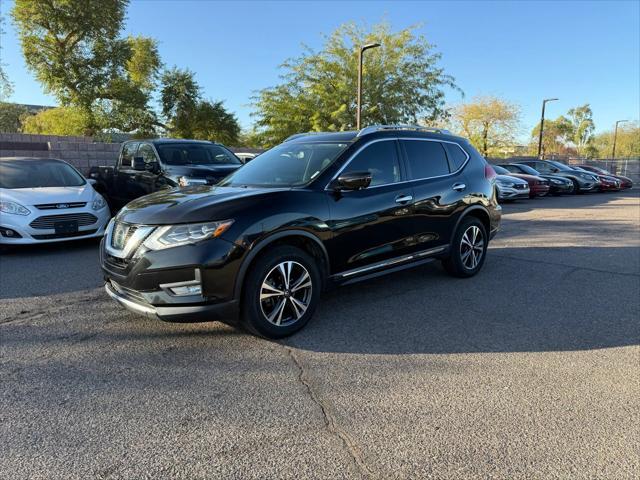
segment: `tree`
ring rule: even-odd
[[[165,127],[170,135],[181,138],[192,138],[216,141],[227,144],[236,144],[240,134],[240,128],[235,116],[226,110],[220,100],[216,102],[202,99],[201,89],[190,70],[181,70],[175,67],[164,72],[161,81],[161,103],[162,113],[166,121]]]
[[[0,133],[16,133],[21,131],[22,123],[25,117],[29,114],[28,110],[25,106],[13,103],[0,102]]]
[[[84,112],[80,109],[75,107],[57,107],[43,110],[24,119],[22,130],[25,133],[34,134],[57,135],[67,135],[74,136],[83,134],[87,123]]]
[[[622,124],[619,126],[616,144],[616,158],[640,158],[640,124],[636,122]],[[595,135],[592,144],[597,153],[595,156],[602,158],[611,158],[612,152],[614,133],[613,129]]]
[[[545,119],[544,126],[542,148],[543,154],[576,154],[575,150],[571,148],[570,143],[573,138],[574,130],[573,125],[569,119],[561,115],[556,120]],[[540,128],[540,123],[538,123],[531,132],[531,144],[530,153],[537,154],[538,143]]]
[[[357,47],[374,41],[380,43],[381,47],[367,51],[364,62],[362,115],[363,125],[382,123],[401,123],[436,120],[444,115],[444,86],[458,90],[454,80],[438,64],[441,56],[425,38],[414,34],[414,26],[394,33],[386,22],[376,25],[368,32],[351,22],[342,25],[325,38],[324,48],[318,52],[304,46],[304,52],[298,57],[287,60],[282,66],[281,84],[259,91],[253,98],[254,115],[258,132],[265,146],[275,145],[291,134],[307,131],[341,131],[355,128],[356,94],[358,63]]]
[[[578,155],[583,155],[586,151],[593,138],[593,134],[595,127],[592,117],[592,111],[589,104],[585,104],[585,105],[570,109],[568,112],[568,116],[572,126],[572,136],[571,140],[575,147]]]
[[[140,127],[135,124],[115,124],[125,118],[138,118],[148,122],[151,111],[148,104],[160,65],[160,61],[155,40],[142,37],[119,38],[123,25],[127,0],[16,0],[12,13],[17,26],[23,52],[27,65],[48,92],[56,96],[63,106],[72,106],[81,110],[86,122],[84,129],[86,134],[94,134],[102,128],[116,128],[127,131]],[[122,114],[122,109],[130,113],[131,109],[145,113],[128,117]]]
[[[7,99],[12,95],[13,91],[13,85],[4,69],[4,64],[0,61],[0,103]],[[4,30],[2,25],[4,22],[4,17],[0,16],[0,59],[2,58],[1,52],[2,42],[1,38],[4,33]],[[5,105],[3,108],[3,114],[7,114],[7,108]]]
[[[515,140],[520,124],[520,110],[518,106],[496,97],[489,96],[477,98],[470,102],[462,104],[454,108],[452,117],[454,129],[470,140],[483,156],[501,156],[504,149],[515,144]]]

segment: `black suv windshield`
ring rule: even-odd
[[[315,178],[335,161],[338,156],[348,145],[347,143],[329,143],[317,142],[297,143],[283,143],[260,155],[229,176],[219,185],[226,186],[250,186],[273,187],[287,187],[304,185]]]
[[[12,189],[29,188],[64,187],[83,186],[86,182],[84,177],[73,168],[67,164],[59,161],[46,159],[28,160],[10,160],[0,161],[0,188]]]
[[[238,165],[241,164],[240,160],[228,150],[222,146],[213,144],[181,143],[168,143],[156,144],[156,148],[163,163],[170,165],[207,165],[230,164]]]

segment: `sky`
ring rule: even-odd
[[[555,118],[573,107],[587,103],[592,107],[597,131],[610,130],[618,119],[638,120],[640,116],[640,1],[475,1],[397,1],[393,2],[353,1],[233,1],[132,0],[128,10],[125,34],[150,36],[158,40],[161,57],[167,66],[175,65],[193,70],[207,98],[224,101],[227,108],[235,113],[244,129],[252,124],[250,98],[257,90],[278,84],[282,61],[300,54],[302,43],[320,50],[324,35],[349,20],[370,25],[386,19],[395,31],[417,24],[417,33],[425,36],[442,55],[440,66],[455,79],[465,94],[447,91],[447,103],[454,104],[483,95],[497,95],[521,106],[523,128],[520,137],[524,139],[539,120],[542,98],[558,97],[559,101],[548,104],[546,118]],[[6,18],[0,59],[16,89],[10,102],[56,105],[55,98],[47,95],[25,66],[16,34],[9,15],[13,2],[0,0],[0,13]]]

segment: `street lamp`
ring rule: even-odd
[[[363,54],[364,51],[373,48],[382,46],[378,43],[369,43],[359,48],[359,59],[358,57],[359,64],[358,73],[357,96],[357,101],[356,124],[356,129],[359,130],[361,125],[361,107],[362,85]]]
[[[615,129],[613,146],[612,155],[612,160],[615,160],[615,156],[617,137],[618,126],[620,123],[624,123],[628,121],[629,120],[617,120],[615,124]]]
[[[559,99],[557,98],[551,98],[549,99],[544,99],[542,105],[541,123],[540,128],[539,137],[538,154],[538,158],[542,159],[541,158],[543,133],[544,122],[545,112],[545,106],[547,102],[555,101]]]

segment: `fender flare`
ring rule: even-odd
[[[305,230],[293,229],[282,230],[267,236],[259,240],[248,252],[243,260],[236,276],[234,288],[234,298],[239,299],[246,274],[249,267],[252,262],[257,256],[261,252],[270,245],[283,238],[290,237],[303,237],[312,241],[319,247],[322,253],[328,269],[329,269],[329,255],[322,241],[316,236]]]
[[[479,210],[483,211],[487,216],[489,220],[489,230],[491,226],[491,216],[488,211],[484,206],[476,204],[466,208],[460,215],[452,232],[456,232],[460,224],[464,218],[468,216],[470,212],[474,211]],[[487,235],[490,235],[490,232],[487,232]]]

